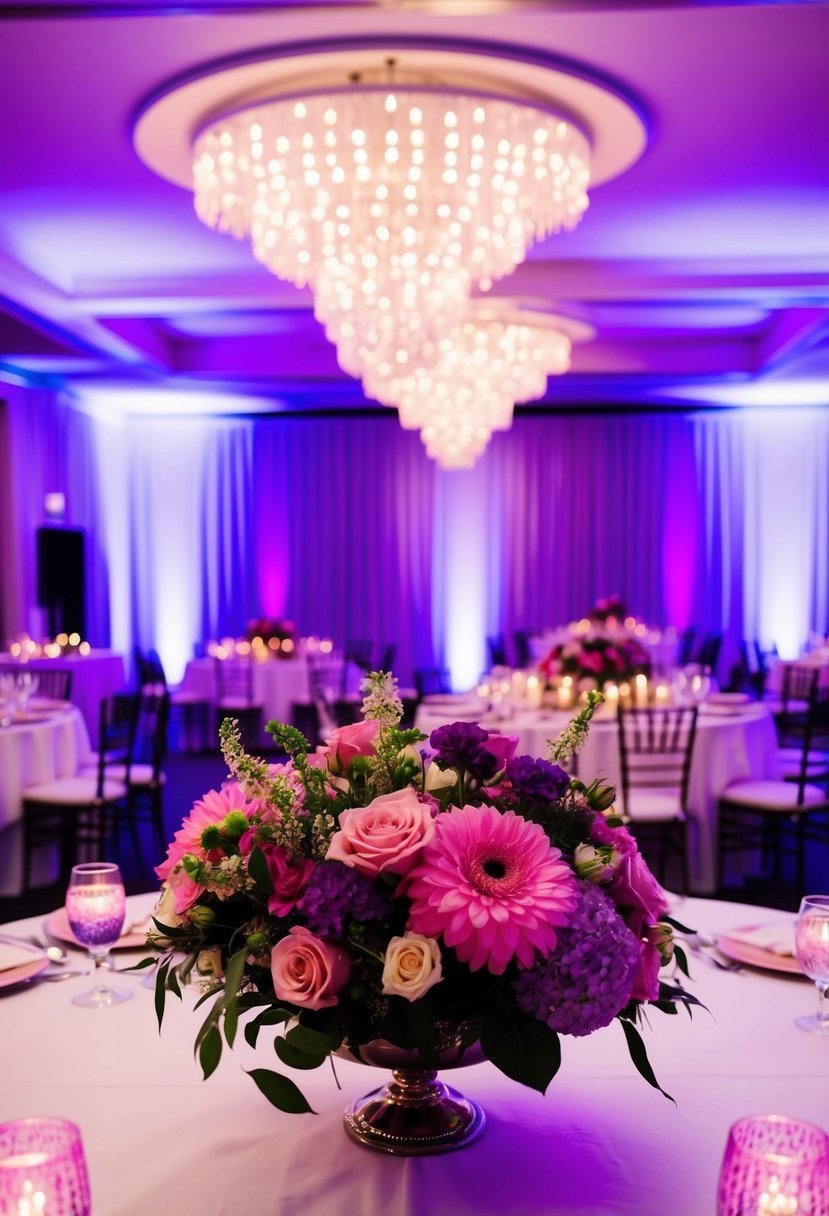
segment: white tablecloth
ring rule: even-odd
[[[272,719],[286,723],[291,723],[292,702],[307,702],[309,698],[308,665],[304,656],[295,659],[275,660],[253,664],[253,682],[254,698],[263,705],[263,725]],[[189,693],[194,693],[211,702],[215,702],[217,696],[215,660],[211,657],[191,660],[187,665],[181,689]]]
[[[61,1115],[80,1124],[88,1160],[95,1216],[241,1216],[635,1216],[711,1216],[718,1172],[730,1123],[747,1114],[776,1111],[829,1127],[829,1043],[795,1029],[793,1019],[816,1006],[814,987],[801,978],[755,972],[725,973],[692,959],[693,991],[711,1011],[670,1017],[654,1012],[644,1033],[657,1078],[676,1100],[676,1107],[640,1079],[629,1058],[618,1023],[585,1039],[563,1039],[563,1066],[544,1097],[509,1081],[487,1063],[442,1076],[484,1106],[488,1125],[479,1142],[456,1154],[425,1158],[390,1158],[352,1145],[341,1128],[345,1105],[387,1079],[387,1073],[338,1061],[339,1092],[328,1067],[293,1075],[318,1114],[293,1117],[276,1111],[262,1098],[242,1069],[278,1066],[265,1033],[255,1054],[238,1034],[235,1052],[226,1052],[216,1074],[204,1083],[191,1048],[204,1011],[192,1012],[193,996],[170,1000],[162,1034],[158,1035],[151,992],[141,986],[141,977],[119,976],[119,983],[134,989],[134,999],[104,1011],[77,1008],[68,998],[90,985],[85,976],[0,997],[4,1050],[0,1120],[40,1114]],[[675,915],[690,925],[712,930],[792,918],[766,909],[688,899],[675,907]],[[8,928],[21,934],[40,927],[34,920]]]
[[[779,776],[774,721],[767,707],[754,704],[741,713],[718,714],[701,709],[689,783],[688,807],[691,820],[690,873],[693,890],[702,894],[713,893],[716,884],[717,800],[727,784],[740,778],[773,779]],[[505,720],[479,718],[482,725],[519,738],[518,753],[544,757],[547,753],[547,741],[557,736],[569,719],[569,713],[524,710]],[[599,717],[592,723],[586,744],[578,756],[578,775],[588,782],[599,775],[618,787],[621,778],[616,720]],[[418,710],[415,724],[427,734],[444,722],[452,720],[451,711],[421,705]]]
[[[123,657],[115,652],[104,650],[94,650],[87,656],[70,654],[54,658],[30,659],[24,667],[8,654],[0,654],[0,667],[16,670],[28,670],[35,674],[42,668],[65,670],[73,672],[71,700],[81,711],[91,738],[97,739],[99,728],[99,709],[101,700],[125,688],[125,670]]]
[[[72,775],[90,751],[89,735],[83,718],[78,708],[70,706],[41,721],[14,725],[0,730],[0,894],[11,895],[20,893],[22,854],[21,824],[23,792],[28,787]]]

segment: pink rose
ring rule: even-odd
[[[407,874],[414,865],[423,846],[432,839],[435,831],[431,805],[422,803],[410,785],[401,790],[377,797],[367,807],[343,811],[339,817],[340,830],[332,838],[326,858],[340,861],[371,877],[385,871],[392,871],[400,875]]]
[[[658,999],[659,987],[659,971],[662,964],[662,957],[658,948],[647,941],[642,941],[640,957],[634,979],[630,998],[642,1001],[650,1001]]]
[[[657,922],[667,909],[667,903],[664,892],[638,851],[622,857],[609,888],[610,895],[622,913],[625,922],[637,936],[642,937],[649,926]]]
[[[517,749],[518,737],[502,735],[490,732],[484,748],[495,756],[497,761],[496,773],[502,771],[513,758]]]
[[[375,743],[381,727],[377,720],[369,719],[335,729],[331,735],[329,742],[329,754],[336,762],[335,771],[346,771],[355,757],[362,756],[372,756],[375,751]]]
[[[316,864],[310,859],[302,857],[296,858],[291,856],[283,846],[260,846],[268,864],[273,886],[273,891],[268,900],[268,911],[278,916],[285,916],[301,902],[301,898]]]
[[[271,969],[276,997],[291,1004],[314,1010],[337,1005],[338,994],[349,978],[350,968],[346,956],[334,946],[318,938],[304,927],[294,925],[289,934],[274,946],[271,953]]]
[[[193,880],[182,867],[171,871],[166,880],[174,895],[176,913],[180,915],[186,913],[198,900],[204,892],[205,888]]]

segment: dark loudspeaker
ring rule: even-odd
[[[49,611],[49,631],[52,637],[62,631],[67,633],[78,632],[83,639],[85,632],[84,606],[85,589],[84,533],[83,529],[48,527],[40,527],[37,534],[38,578],[38,604]]]

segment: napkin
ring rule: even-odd
[[[794,931],[791,923],[779,923],[740,929],[730,930],[724,935],[735,941],[764,950],[782,957],[794,957]]]
[[[33,951],[22,945],[18,945],[8,942],[0,942],[0,972],[10,970],[32,962],[38,957]]]

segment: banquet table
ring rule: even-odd
[[[307,702],[309,698],[308,665],[304,656],[293,659],[277,659],[253,663],[253,688],[254,698],[263,705],[263,724],[272,719],[287,723],[291,722],[293,702]],[[216,678],[216,659],[207,657],[188,661],[181,687],[182,691],[194,694],[213,703],[217,698]]]
[[[718,797],[730,782],[743,779],[775,779],[780,776],[774,720],[768,707],[753,702],[745,707],[701,706],[689,781],[688,808],[691,826],[689,867],[692,889],[699,894],[712,894],[716,885]],[[504,718],[489,717],[477,711],[476,718],[483,727],[518,737],[518,753],[546,757],[548,740],[556,737],[570,719],[570,712],[525,710]],[[616,786],[621,783],[617,720],[600,715],[592,723],[588,737],[577,759],[579,776],[588,781],[600,776]],[[438,726],[453,719],[451,705],[420,704],[415,723],[427,735]]]
[[[73,675],[71,700],[80,709],[91,738],[97,738],[99,727],[99,710],[101,700],[125,688],[125,668],[123,656],[108,650],[93,650],[87,655],[72,653],[53,658],[30,658],[24,665],[9,654],[0,654],[0,668],[11,671],[26,670],[35,675],[42,669],[71,671]]]
[[[82,1128],[96,1216],[164,1216],[183,1213],[235,1216],[246,1212],[286,1216],[712,1216],[717,1177],[729,1126],[742,1115],[777,1112],[829,1127],[829,1041],[798,1031],[792,1020],[815,1009],[815,988],[801,976],[761,970],[721,971],[692,955],[690,988],[708,1009],[669,1018],[654,1010],[644,1034],[656,1075],[676,1106],[635,1073],[618,1023],[583,1039],[562,1038],[563,1065],[544,1097],[508,1080],[487,1063],[442,1074],[444,1079],[483,1105],[488,1123],[480,1140],[457,1154],[420,1158],[391,1158],[353,1145],[340,1123],[345,1105],[385,1081],[387,1073],[338,1060],[339,1091],[329,1068],[293,1074],[317,1115],[288,1115],[272,1109],[242,1070],[277,1066],[267,1035],[253,1052],[241,1036],[206,1083],[193,1057],[193,1039],[203,1011],[193,1012],[195,994],[186,989],[182,1004],[171,998],[160,1037],[143,972],[116,978],[135,993],[130,1001],[101,1011],[75,1007],[69,997],[89,986],[88,976],[0,992],[0,1023],[4,1047],[0,1121],[38,1114],[61,1115]],[[750,923],[791,922],[791,913],[687,898],[671,908],[682,922],[714,933]],[[42,929],[39,919],[4,926],[2,932],[23,936]],[[131,897],[128,917],[142,916],[150,905],[144,897]],[[114,956],[125,967],[132,951]]]
[[[8,727],[0,729],[0,895],[12,895],[20,893],[22,882],[22,831],[23,795],[26,788],[74,774],[90,752],[90,741],[85,721],[78,707],[68,704],[61,709],[38,708],[40,701],[33,696],[26,722],[18,720]]]

